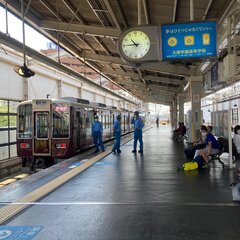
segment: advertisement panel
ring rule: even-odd
[[[217,34],[216,30],[217,26],[216,21],[204,21],[202,22],[194,22],[175,24],[166,24],[161,26],[161,40],[162,60],[190,59],[193,58],[204,58],[217,57]]]

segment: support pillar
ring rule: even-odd
[[[194,143],[200,136],[200,127],[202,123],[202,117],[201,104],[202,84],[202,76],[190,76],[190,80],[189,78],[190,83],[190,87],[191,105],[191,120],[190,118],[191,124],[191,129],[189,129],[189,133],[191,134],[191,138],[190,138]]]
[[[58,98],[61,98],[62,96],[62,82],[63,81],[59,80],[57,82],[57,90]]]
[[[23,80],[23,87],[24,85],[23,90],[23,94],[24,100],[28,100],[29,99],[29,95],[28,86],[29,88],[28,83],[28,78],[22,78]]]
[[[173,101],[173,120],[175,128],[177,125],[178,120],[177,117],[178,114],[177,109],[177,99],[176,97]]]
[[[93,102],[96,102],[97,96],[97,94],[95,93],[93,93]]]
[[[174,99],[171,103],[170,107],[170,111],[171,125],[173,128],[176,128],[177,124],[177,99]]]
[[[170,106],[170,122],[172,128],[174,126],[173,121],[173,105],[171,101]]]
[[[178,116],[179,122],[184,122],[184,96],[183,94],[179,94],[178,97]]]
[[[103,100],[104,102],[102,103],[107,104],[107,97],[106,96],[102,97],[105,98]]]
[[[79,98],[82,98],[83,94],[82,89],[82,85],[84,84],[80,83],[80,87],[78,87],[78,94]]]

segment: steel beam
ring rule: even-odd
[[[79,33],[88,35],[99,36],[103,37],[116,38],[120,37],[121,33],[122,32],[115,28],[105,27],[99,27],[86,25],[80,24],[74,24],[72,23],[70,24],[66,22],[62,22],[50,21],[43,20],[39,23],[39,27],[41,27],[43,29],[57,31],[63,32],[74,33],[79,34]]]
[[[149,81],[160,82],[174,84],[185,84],[185,80],[175,79],[169,78],[159,77],[148,75],[144,75],[141,77],[143,77],[145,81]],[[124,76],[126,78],[130,78],[139,79],[139,74],[131,72],[126,72],[119,70],[114,70],[102,69],[102,73],[114,76]]]
[[[113,10],[108,0],[103,0],[104,4],[106,5],[107,9],[110,14],[112,18],[114,23],[119,31],[121,31],[121,27]]]
[[[190,71],[191,69],[186,67],[182,65],[172,64],[166,64],[162,62],[157,62],[159,63],[151,63],[145,64],[138,66],[138,68],[150,71],[160,72],[168,74],[177,75],[184,76],[182,77],[190,76],[191,72]],[[79,56],[84,59],[88,60],[101,62],[106,63],[115,64],[129,67],[130,66],[119,57],[100,55],[98,55],[91,52],[83,51],[82,51]]]

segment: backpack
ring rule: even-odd
[[[198,167],[201,168],[203,167],[205,162],[202,156],[198,156],[194,159],[195,160],[193,161],[198,163]]]

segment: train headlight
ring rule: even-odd
[[[21,143],[20,146],[21,149],[26,149],[30,148],[30,144],[28,143]]]
[[[56,145],[56,149],[65,149],[66,147],[66,143],[57,143]]]

